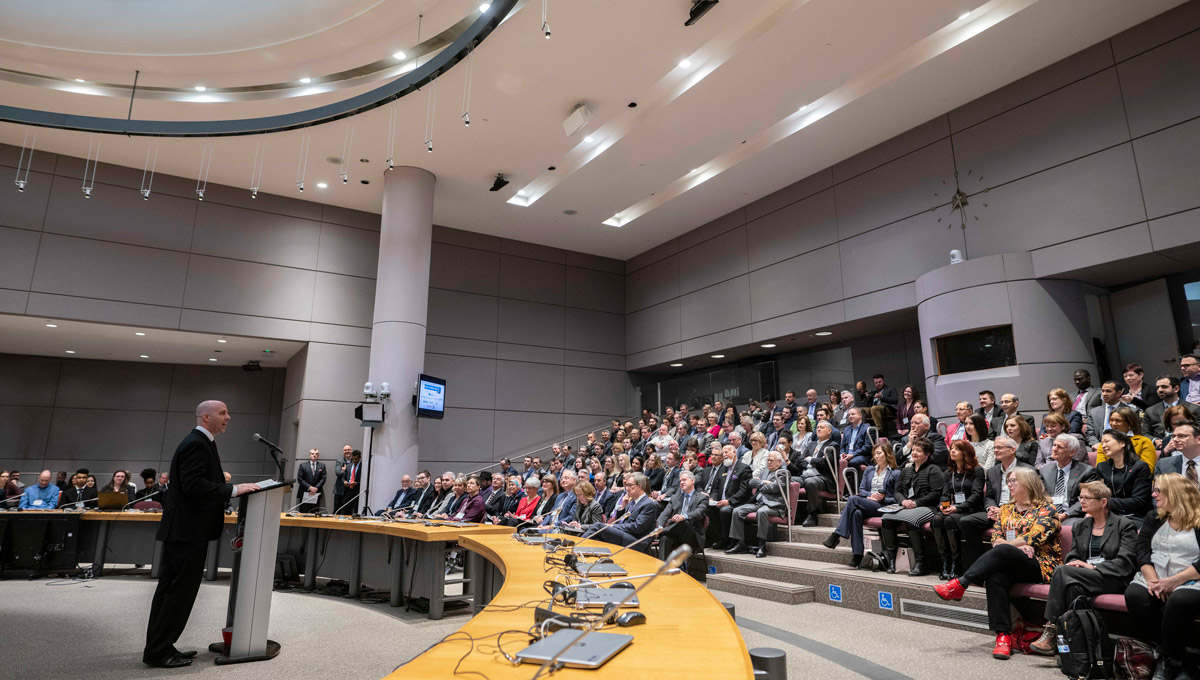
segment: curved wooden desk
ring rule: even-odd
[[[603,677],[657,680],[680,677],[729,680],[753,678],[753,668],[741,632],[722,604],[701,584],[683,573],[658,578],[639,594],[640,610],[647,618],[646,624],[634,627],[605,629],[635,636],[633,643],[598,670],[562,669],[553,676],[566,679]],[[459,674],[473,670],[494,679],[509,678],[530,679],[538,668],[534,665],[514,666],[497,651],[495,634],[507,630],[526,630],[534,624],[533,606],[514,610],[506,608],[548,598],[542,583],[558,575],[559,570],[543,571],[545,552],[539,547],[519,543],[508,535],[472,535],[459,538],[459,545],[486,558],[505,576],[504,583],[492,601],[457,631],[481,640],[472,647],[463,635],[433,647],[387,676],[391,680],[409,680],[415,678],[448,678],[461,657],[471,650],[459,667]],[[633,575],[655,572],[662,562],[629,549],[615,559]],[[528,636],[507,633],[500,642],[510,655],[528,645]],[[589,540],[585,544],[605,545]]]

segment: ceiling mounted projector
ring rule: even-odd
[[[563,127],[567,136],[572,136],[586,126],[591,119],[592,113],[585,104],[579,103],[572,111],[563,123]]]
[[[689,19],[684,23],[685,27],[693,25],[719,2],[719,0],[694,0],[693,5],[689,13]]]

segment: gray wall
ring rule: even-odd
[[[218,440],[223,465],[237,480],[253,481],[274,475],[274,466],[263,446],[250,440],[254,432],[276,441],[280,430],[279,416],[283,394],[284,370],[268,368],[250,373],[239,368],[84,360],[0,354],[0,469],[15,469],[34,474],[47,467],[54,472],[88,467],[103,485],[116,469],[128,469],[135,476],[146,466],[166,471],[177,444],[195,424],[194,406],[213,395],[223,395],[233,415],[226,434]]]
[[[444,462],[459,469],[478,462],[480,466],[504,456],[545,445],[634,412],[638,402],[624,371],[625,337],[622,263],[614,260],[434,226],[425,372],[448,380],[446,419],[420,421],[421,461],[440,467]]]
[[[915,278],[947,263],[950,249],[960,249],[970,258],[1031,250],[1035,278],[1067,277],[1104,285],[1139,281],[1194,267],[1200,241],[1200,2],[1191,2],[1007,86],[627,261],[625,287],[627,369],[635,370],[916,306]],[[957,174],[961,189],[971,195],[967,230],[946,227]],[[903,366],[898,358],[881,363]]]

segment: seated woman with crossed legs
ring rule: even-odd
[[[1098,595],[1123,593],[1136,568],[1137,526],[1127,517],[1110,513],[1111,491],[1103,481],[1081,482],[1079,499],[1085,516],[1071,527],[1073,535],[1072,549],[1064,558],[1064,564],[1054,570],[1044,613],[1047,622],[1040,637],[1029,646],[1033,654],[1052,655],[1056,654],[1056,619],[1079,595],[1090,599]]]
[[[865,471],[857,493],[849,498],[844,508],[838,525],[823,543],[826,548],[835,549],[842,538],[850,538],[853,552],[853,556],[850,564],[851,568],[856,568],[861,564],[864,554],[863,526],[866,519],[881,515],[878,510],[893,496],[900,472],[891,446],[885,442],[879,442],[872,448],[872,456],[875,464]]]
[[[942,600],[960,600],[971,585],[986,584],[989,626],[997,635],[992,655],[998,659],[1009,659],[1014,641],[1021,643],[1025,635],[1024,622],[1019,620],[1015,626],[1011,620],[1009,590],[1014,583],[1044,583],[1049,581],[1054,570],[1061,562],[1061,550],[1059,540],[1060,524],[1053,504],[1038,473],[1031,468],[1018,467],[1009,472],[1007,480],[1012,502],[1001,506],[992,539],[992,547],[958,578],[933,587]]]

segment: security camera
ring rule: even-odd
[[[950,264],[956,264],[960,263],[964,261],[961,250],[955,249],[950,251]]]
[[[390,398],[390,386],[388,382],[382,382],[380,386],[379,392],[379,396],[384,399]]]
[[[364,396],[375,396],[374,387],[372,382],[369,381],[364,384],[363,391]]]

